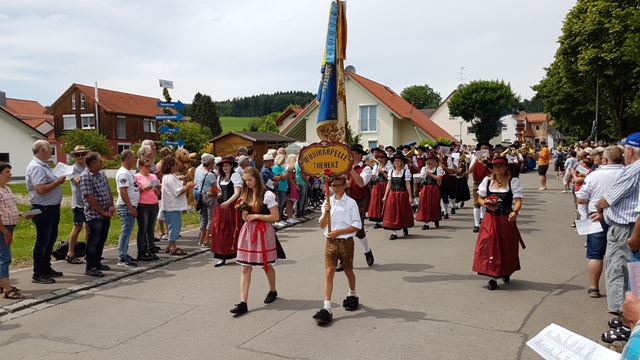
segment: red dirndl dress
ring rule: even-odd
[[[440,196],[440,190],[435,180],[431,177],[427,176],[420,192],[418,208],[416,215],[416,220],[423,222],[441,221]]]
[[[367,213],[370,221],[379,222],[383,222],[383,206],[382,199],[386,190],[387,182],[383,176],[381,181],[379,177],[372,187],[370,200]]]
[[[223,210],[219,203],[214,208],[210,227],[211,241],[211,251],[216,259],[232,259],[236,257],[238,246],[238,237],[240,228],[242,224],[240,215],[232,204]],[[221,186],[222,197],[220,203],[229,199],[233,194],[233,182],[229,180],[229,183]]]
[[[406,168],[400,177],[393,177],[394,170],[390,170],[391,189],[384,206],[384,210],[382,226],[386,229],[391,230],[396,230],[413,227],[414,221],[411,205],[409,202],[409,195],[406,186],[405,176]]]

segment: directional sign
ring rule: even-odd
[[[184,141],[180,139],[179,139],[175,141],[165,140],[164,139],[164,144],[167,146],[177,146],[181,147],[184,146]]]
[[[184,116],[182,114],[176,113],[178,114],[169,114],[171,115],[165,114],[156,114],[155,119],[156,120],[175,120],[179,121],[183,119]]]
[[[175,134],[180,133],[180,128],[170,128],[164,125],[163,125],[158,128],[158,131],[160,131],[160,133],[173,133]]]
[[[160,79],[159,80],[160,87],[164,88],[173,89],[173,81]]]
[[[158,101],[157,104],[158,107],[168,108],[172,108],[181,109],[184,107],[184,103],[180,102],[182,101],[172,102],[168,102]]]

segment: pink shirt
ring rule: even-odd
[[[16,199],[14,195],[11,190],[7,187],[0,187],[0,217],[3,225],[16,225],[19,220],[19,212],[17,206]]]
[[[159,202],[158,197],[156,193],[153,188],[144,192],[141,188],[148,186],[154,180],[158,181],[156,175],[150,173],[147,177],[141,174],[143,173],[138,173],[134,175],[139,190],[140,188],[140,195],[139,204],[158,204]]]

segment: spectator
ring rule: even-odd
[[[121,231],[118,246],[118,266],[129,267],[135,267],[137,266],[134,260],[128,253],[129,242],[138,213],[137,208],[140,196],[135,178],[131,173],[131,169],[135,167],[137,160],[132,150],[124,150],[121,154],[122,163],[116,175],[116,185],[118,188],[118,196],[116,204],[116,209],[121,221]]]
[[[154,163],[154,168],[155,168],[155,158],[154,160],[155,155],[152,155],[152,151],[150,146],[142,145],[138,150],[136,154],[138,159],[144,158],[152,160],[153,165]],[[138,162],[136,165],[136,173],[141,171],[140,170]]]
[[[243,171],[250,166],[250,158],[246,155],[240,155],[237,159],[238,165],[239,165],[235,170],[242,178]]]
[[[283,147],[279,147],[277,151],[277,155],[282,155],[286,157],[287,153],[286,154],[286,149]]]
[[[166,219],[165,214],[163,209],[163,205],[162,201],[159,201],[159,210],[157,220],[160,232],[159,240],[167,240],[166,227]],[[163,175],[162,172],[162,165],[164,160],[167,159],[173,155],[172,150],[167,147],[163,147],[160,151],[161,160],[156,164],[156,170],[154,173],[160,181]],[[160,194],[159,200],[162,195]]]
[[[141,144],[141,148],[144,147],[148,147],[150,150],[149,158],[151,161],[151,172],[157,175],[157,172],[161,171],[159,170],[161,169],[156,169],[155,160],[157,149],[157,148],[153,140],[149,139],[145,139]],[[137,156],[140,157],[140,155]]]
[[[564,166],[565,172],[563,179],[563,189],[562,193],[566,193],[571,190],[571,169],[576,166],[577,162],[576,155],[576,151],[570,151],[567,155]]]
[[[286,201],[286,195],[288,187],[287,171],[285,165],[285,155],[278,154],[275,159],[275,164],[272,170],[274,175],[278,177],[278,189],[277,194],[278,204],[278,208],[280,216],[280,221],[274,224],[275,227],[282,227],[286,226],[284,213],[284,209]]]
[[[250,166],[255,168],[256,167],[255,162],[255,149],[251,146],[247,148],[247,154],[249,157]]]
[[[137,186],[140,192],[140,198],[137,209],[138,214],[137,219],[138,224],[137,241],[137,249],[138,251],[137,260],[146,261],[158,260],[158,256],[154,254],[158,250],[155,246],[154,237],[154,230],[159,208],[158,194],[160,194],[160,185],[156,175],[151,172],[151,165],[153,161],[147,158],[138,158],[138,165],[140,172],[134,175]]]
[[[33,221],[36,228],[36,236],[33,254],[34,261],[32,283],[50,284],[55,282],[53,277],[62,277],[64,273],[53,270],[50,262],[52,251],[58,235],[58,227],[60,219],[60,206],[62,199],[62,189],[60,185],[66,180],[64,175],[56,178],[47,162],[52,157],[52,148],[47,140],[36,140],[32,145],[33,158],[26,168],[25,177],[26,185],[30,196],[31,210],[38,209],[42,212],[34,216]]]
[[[276,188],[279,177],[276,178],[273,173],[272,168],[274,164],[274,157],[270,154],[264,154],[263,157],[263,166],[261,170],[261,177],[266,189],[273,192],[275,194],[277,190]]]
[[[304,219],[305,211],[307,207],[308,191],[308,185],[309,177],[303,174],[299,165],[296,160],[295,169],[295,173],[296,181],[298,188],[299,197],[296,208],[296,217]]]
[[[209,233],[213,208],[213,199],[208,194],[208,193],[216,183],[216,176],[213,172],[213,168],[215,167],[215,157],[210,154],[204,154],[201,159],[201,165],[196,168],[195,173],[195,178],[196,188],[194,191],[194,196],[197,200],[199,194],[202,194],[202,205],[200,209],[200,222],[199,245],[210,247],[210,242]]]
[[[547,190],[546,181],[547,181],[546,174],[548,170],[550,157],[551,157],[546,141],[540,141],[541,148],[538,160],[538,173],[540,177],[540,188],[537,190]]]
[[[556,179],[560,181],[564,174],[564,154],[562,150],[562,146],[558,146],[553,152],[552,157],[554,161],[554,170],[556,174]]]
[[[594,149],[589,153],[589,158],[593,161],[592,170],[596,170],[599,168],[598,167],[602,165],[602,155],[605,149],[601,147],[598,147]]]
[[[84,216],[84,203],[82,194],[79,187],[79,176],[86,168],[86,163],[85,159],[87,154],[86,148],[82,145],[77,145],[69,155],[77,161],[73,166],[73,172],[71,175],[70,182],[72,195],[71,199],[72,203],[73,221],[73,227],[69,236],[69,244],[66,257],[66,261],[72,264],[81,264],[84,262],[75,256],[75,248],[80,231],[84,228],[85,229],[84,233],[85,243],[87,240],[88,230]]]
[[[186,255],[185,251],[175,245],[181,229],[181,213],[188,209],[186,193],[195,187],[195,182],[190,182],[185,185],[176,175],[179,165],[175,158],[171,157],[164,160],[162,166],[162,171],[163,175],[162,182],[162,201],[167,223],[169,244],[166,251],[171,255]]]
[[[286,168],[287,174],[288,188],[287,192],[285,196],[286,204],[287,224],[295,224],[299,222],[294,216],[294,203],[298,201],[299,197],[299,193],[296,178],[295,170],[295,166],[297,162],[297,155],[293,154],[289,154],[286,159]]]

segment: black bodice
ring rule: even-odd
[[[234,193],[234,185],[233,183],[230,179],[227,185],[221,185],[222,198],[222,202],[229,200],[233,195]]]
[[[391,180],[392,184],[391,190],[394,191],[402,191],[407,190],[406,187],[405,175],[406,169],[403,169],[403,171],[400,177],[395,177],[394,175],[395,171],[392,171],[392,175]]]
[[[427,185],[437,185],[437,181],[432,177],[427,174],[426,174],[424,183],[422,184]],[[427,172],[429,172],[434,175],[437,175],[437,170],[438,168],[436,167],[433,172],[429,171],[428,167],[427,170]]]
[[[513,197],[513,193],[511,189],[510,183],[509,181],[508,187],[508,191],[504,193],[498,192],[491,192],[491,181],[488,182],[487,189],[487,196],[494,195],[500,198],[502,201],[497,210],[495,211],[490,211],[488,210],[486,211],[495,215],[507,215],[511,213],[512,209]]]

